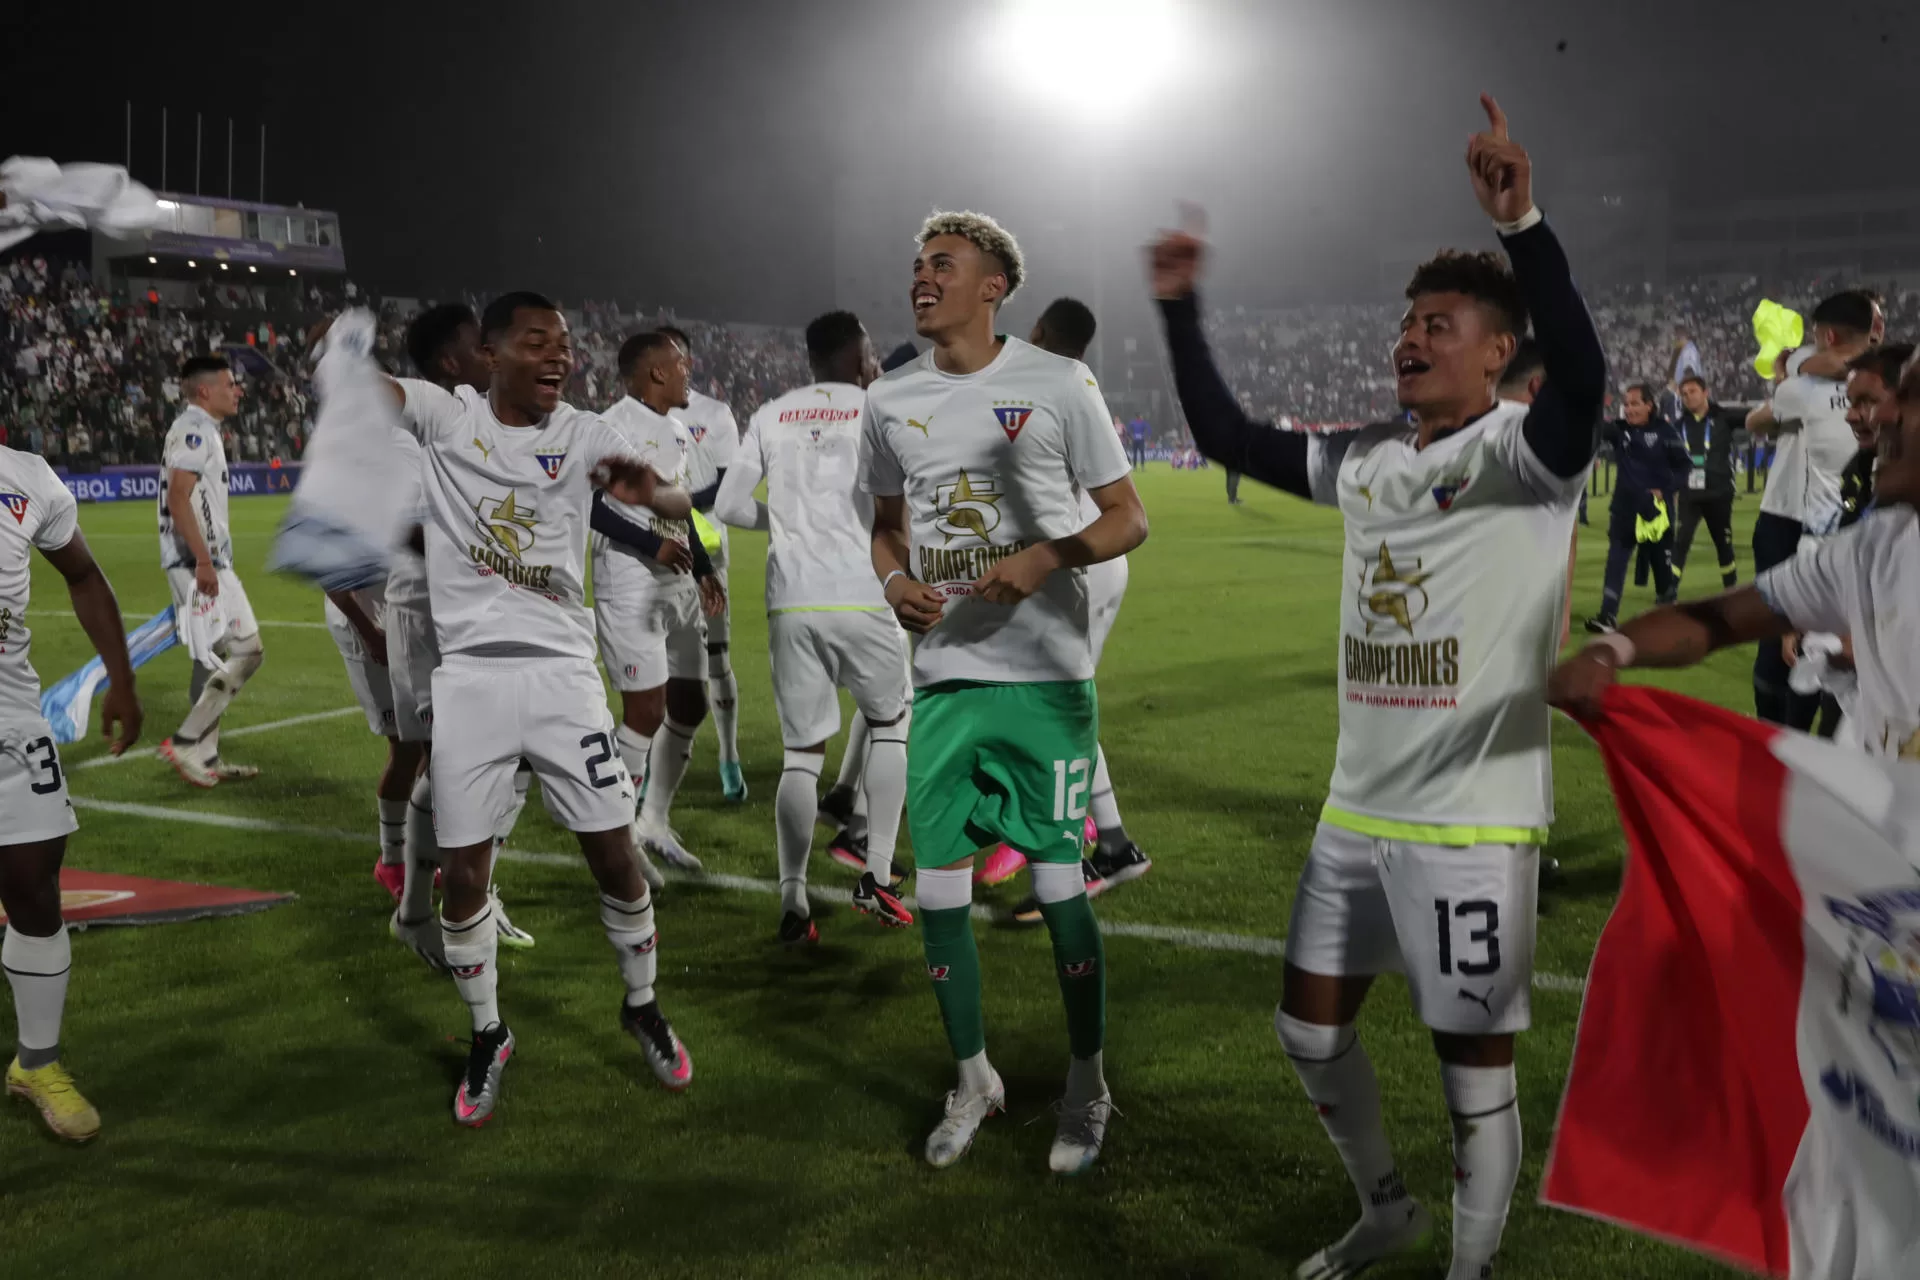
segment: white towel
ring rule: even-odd
[[[149,189],[131,180],[124,169],[111,165],[80,163],[62,166],[47,158],[14,156],[0,164],[0,190],[7,197],[0,211],[0,251],[11,247],[44,227],[91,229],[118,237],[164,224],[168,214]]]

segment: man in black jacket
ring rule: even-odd
[[[1653,388],[1643,382],[1628,386],[1624,400],[1625,420],[1607,425],[1603,434],[1615,453],[1616,481],[1609,520],[1609,548],[1601,610],[1585,624],[1590,632],[1605,633],[1614,630],[1627,570],[1636,550],[1644,543],[1649,549],[1658,603],[1670,603],[1677,595],[1677,579],[1671,565],[1672,532],[1669,506],[1673,495],[1685,482],[1690,462],[1679,433],[1655,412]]]
[[[1706,384],[1698,374],[1690,374],[1680,382],[1681,413],[1678,424],[1691,465],[1679,497],[1679,525],[1673,552],[1673,566],[1676,578],[1682,576],[1690,545],[1700,524],[1704,519],[1718,555],[1723,587],[1730,588],[1738,582],[1731,522],[1735,488],[1730,456],[1731,439],[1737,424],[1720,406],[1710,400]]]

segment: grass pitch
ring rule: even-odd
[[[1340,540],[1337,516],[1252,485],[1228,508],[1218,472],[1174,473],[1156,464],[1140,480],[1153,523],[1100,674],[1103,737],[1128,828],[1156,861],[1152,875],[1099,901],[1101,918],[1136,931],[1109,939],[1109,1075],[1121,1110],[1096,1171],[1067,1183],[1044,1168],[1066,1039],[1045,934],[980,926],[991,1052],[1009,1087],[1010,1116],[992,1121],[961,1165],[935,1173],[918,1156],[952,1072],[914,933],[889,934],[833,902],[816,903],[823,945],[798,955],[773,944],[778,900],[745,886],[674,883],[659,899],[662,1000],[697,1064],[689,1094],[662,1093],[614,1021],[622,990],[572,840],[531,803],[499,875],[513,918],[539,938],[533,952],[501,951],[503,1008],[521,1043],[494,1123],[470,1133],[449,1118],[468,1025],[461,1001],[386,934],[387,897],[369,877],[377,846],[372,786],[384,752],[356,711],[242,735],[235,730],[350,708],[353,701],[314,593],[262,571],[279,499],[234,504],[239,566],[265,629],[266,664],[228,715],[224,755],[262,767],[260,780],[197,793],[151,756],[108,764],[96,739],[65,753],[83,825],[67,855],[73,867],[297,892],[298,902],[250,917],[79,935],[65,1034],[68,1064],[104,1116],[104,1136],[84,1150],[58,1146],[24,1106],[0,1114],[1,1254],[7,1275],[796,1276],[1273,1276],[1348,1226],[1353,1194],[1270,1031],[1288,906],[1332,766]],[[1520,1044],[1527,1154],[1501,1273],[1519,1277],[1704,1277],[1733,1273],[1665,1246],[1533,1204],[1578,1017],[1578,983],[1618,885],[1623,843],[1595,750],[1563,719],[1555,727],[1559,884],[1542,893],[1535,1028]],[[708,728],[676,806],[675,825],[712,871],[765,881],[775,876],[771,804],[781,760],[764,647],[761,537],[736,534],[732,578],[748,804],[722,805]],[[1362,1022],[1409,1187],[1443,1217],[1450,1195],[1449,1134],[1433,1055],[1397,980],[1382,981]],[[85,507],[81,524],[133,618],[167,604],[149,504]],[[88,656],[56,573],[35,562],[33,655],[43,681],[57,679]],[[177,649],[140,672],[151,748],[185,713],[188,662]],[[1694,695],[1745,709],[1749,656],[1741,651],[1671,680]],[[1605,498],[1583,530],[1575,625],[1598,601]],[[1445,1234],[1379,1276],[1438,1276],[1445,1267]],[[1703,531],[1689,590],[1717,581]],[[850,888],[843,871],[816,855],[814,885]],[[1738,507],[1742,577],[1756,499]],[[1650,605],[1650,591],[1629,589],[1628,613]]]

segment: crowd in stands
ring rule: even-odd
[[[370,299],[345,282],[272,294],[243,285],[202,287],[196,307],[179,307],[99,289],[79,266],[22,256],[0,263],[0,440],[80,471],[120,463],[156,463],[167,426],[180,410],[177,368],[189,354],[223,350],[233,353],[245,386],[242,412],[226,424],[228,454],[235,461],[297,460],[314,410],[304,342],[306,323],[345,301],[373,304],[381,316],[378,353],[391,372],[406,373],[403,330],[420,302]],[[1391,417],[1396,411],[1387,353],[1398,329],[1398,303],[1215,313],[1207,325],[1222,370],[1252,416],[1316,430]],[[1682,345],[1693,343],[1715,399],[1725,403],[1759,398],[1765,390],[1752,365],[1751,313],[1764,296],[1807,314],[1818,297],[1856,281],[1806,279],[1763,289],[1759,281],[1695,281],[1658,291],[1646,285],[1594,291],[1588,296],[1618,385],[1641,379],[1665,388]],[[575,323],[576,369],[566,395],[574,403],[601,407],[620,396],[614,357],[625,335],[666,322],[682,327],[694,341],[695,387],[730,403],[742,425],[759,404],[808,379],[803,344],[798,330],[746,324],[718,324],[599,302],[567,307]],[[1890,334],[1920,332],[1920,290],[1882,285]],[[1183,444],[1172,424],[1155,423],[1150,444],[1158,450]]]

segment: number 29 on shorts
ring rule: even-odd
[[[1077,759],[1057,759],[1053,760],[1054,786],[1053,820],[1062,821],[1085,818],[1087,812],[1093,765],[1092,759],[1081,758]]]

